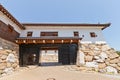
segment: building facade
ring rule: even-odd
[[[40,61],[41,51],[48,51],[46,50],[57,51],[58,53],[58,63],[65,64],[75,64],[79,66],[83,66],[90,67],[98,68],[101,64],[102,65],[105,67],[108,65],[105,63],[107,57],[105,57],[106,53],[110,52],[111,54],[112,50],[107,44],[101,31],[110,26],[110,23],[100,24],[101,23],[95,24],[80,24],[56,23],[52,24],[54,23],[21,23],[14,18],[1,4],[0,7],[0,45],[1,49],[8,49],[15,50],[17,55],[19,64],[20,66],[29,65],[40,65],[41,63]],[[118,57],[118,55],[117,54],[114,58]],[[101,54],[105,56],[100,57]],[[110,51],[111,49],[111,53]]]

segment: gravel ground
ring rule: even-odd
[[[87,72],[75,71],[75,70],[70,67],[72,66],[41,66],[35,67],[37,66],[32,66],[28,69],[23,69],[16,72],[10,75],[4,76],[6,77],[1,77],[0,80],[120,80],[120,75],[110,75],[102,74],[94,72]]]

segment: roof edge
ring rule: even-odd
[[[92,24],[84,23],[85,24],[81,23],[82,24],[78,23],[80,24],[75,23],[71,24],[72,23],[22,23],[23,26],[103,26],[102,30],[103,30],[111,25],[111,23],[99,24],[101,23],[96,24]]]
[[[4,14],[12,21],[17,25],[20,27],[18,28],[25,29],[25,27],[16,19],[3,7],[0,3],[0,11]]]

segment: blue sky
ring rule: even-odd
[[[120,50],[120,36],[119,38],[120,32],[120,0],[0,0],[0,3],[15,17],[18,21],[26,23],[30,22],[41,23],[78,23],[111,23],[111,26],[103,31],[103,32],[105,39],[109,45],[117,50]]]

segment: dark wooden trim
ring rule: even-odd
[[[15,42],[16,38],[18,38],[20,34],[16,31],[14,29],[11,25],[8,25],[4,23],[1,21],[0,22],[0,37],[6,40],[10,41]]]
[[[58,32],[51,32],[47,31],[45,32],[46,31],[40,33],[41,38],[42,37],[49,36],[51,37],[51,36],[55,37],[56,36],[57,37],[58,36]]]
[[[34,44],[32,43],[37,44],[52,44],[50,43],[54,44],[59,43],[61,44],[66,43],[78,43],[80,39],[81,40],[83,38],[75,37],[34,37],[36,38],[32,37],[24,37],[22,38],[17,38],[16,41],[17,44]]]

